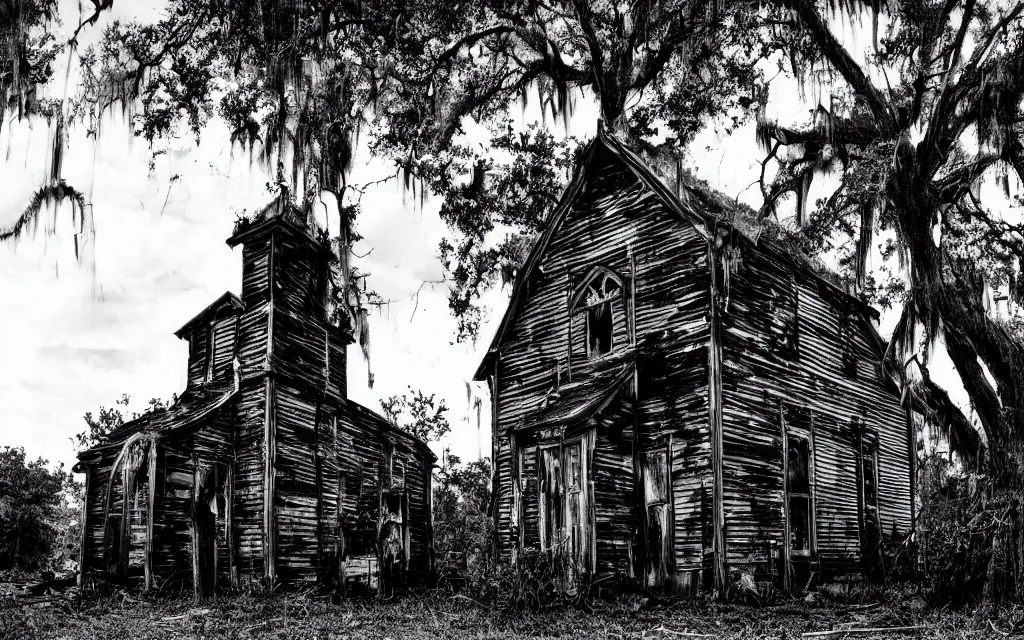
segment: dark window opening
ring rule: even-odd
[[[613,326],[610,300],[587,309],[587,335],[588,355],[595,356],[604,354],[611,351]]]
[[[810,482],[809,445],[806,439],[789,436],[787,440],[787,483],[790,541],[790,548],[793,553],[809,553],[811,549],[811,535],[813,524],[813,506],[811,502]]]
[[[574,313],[585,312],[585,349],[588,357],[597,357],[612,351],[616,315],[613,309],[612,301],[622,295],[622,283],[618,278],[603,269],[598,269],[597,274],[588,279],[584,288],[575,295]]]

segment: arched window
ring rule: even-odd
[[[613,301],[621,297],[623,290],[622,280],[615,274],[603,267],[596,267],[578,288],[573,298],[573,313],[584,314],[585,345],[587,357],[596,357],[610,352],[612,348],[615,323]]]

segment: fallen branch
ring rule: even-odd
[[[491,607],[474,599],[462,594],[457,594],[453,596],[452,595],[452,599],[464,599],[472,603],[489,610],[491,609]]]
[[[644,637],[646,637],[648,633],[661,633],[673,636],[681,637],[702,638],[711,638],[717,636],[690,632],[677,631],[668,629],[663,625],[657,628],[652,629],[644,633]]]
[[[274,617],[276,618],[271,618],[263,621],[255,625],[250,626],[244,629],[246,632],[254,630],[262,626],[269,624],[269,623],[283,620],[283,617]]]
[[[849,634],[897,633],[904,633],[923,630],[925,627],[918,625],[916,626],[892,627],[864,628],[854,628],[838,630],[811,632],[802,633],[802,637],[820,637],[843,636]]]

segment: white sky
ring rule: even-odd
[[[75,261],[68,211],[59,212],[54,229],[42,225],[35,236],[0,248],[0,445],[23,446],[29,455],[73,465],[74,453],[70,438],[84,428],[82,415],[129,393],[134,410],[141,410],[150,397],[165,398],[185,388],[187,345],[171,333],[227,289],[239,293],[241,273],[240,252],[226,246],[237,210],[257,208],[268,201],[267,178],[240,150],[229,148],[226,128],[218,121],[211,122],[199,148],[188,138],[174,142],[172,152],[157,158],[154,170],[149,171],[150,151],[144,141],[132,139],[121,113],[108,114],[101,140],[96,146],[80,130],[72,130],[63,174],[69,183],[91,194],[96,228],[95,271]],[[507,291],[494,292],[484,299],[491,312],[477,346],[453,344],[456,325],[448,310],[445,285],[424,285],[417,299],[413,297],[423,282],[443,278],[436,246],[448,231],[437,215],[438,202],[428,202],[422,210],[404,197],[395,179],[364,195],[358,230],[365,238],[354,250],[367,256],[355,262],[361,271],[372,274],[368,286],[395,303],[372,316],[371,336],[374,389],[367,387],[366,367],[355,345],[349,351],[349,397],[379,412],[379,399],[414,387],[446,400],[454,432],[440,443],[467,460],[490,451],[490,433],[486,385],[476,384],[473,391],[484,397],[483,424],[479,431],[466,399],[466,385],[489,342],[507,302]],[[0,227],[12,224],[42,180],[50,134],[44,122],[15,122],[4,122],[0,137]],[[694,143],[687,165],[726,194],[757,207],[760,197],[758,186],[748,187],[760,171],[752,124],[723,139],[709,132]],[[805,121],[808,107],[796,101],[794,87],[775,83],[771,105],[784,120]],[[587,139],[595,132],[597,110],[591,99],[579,98],[569,133]],[[388,176],[389,166],[360,151],[351,180],[357,184]],[[139,9],[118,4],[81,38],[86,42],[114,18]],[[75,16],[76,3],[65,0],[66,16]],[[525,120],[538,116],[528,109]]]

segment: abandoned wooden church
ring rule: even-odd
[[[227,292],[174,334],[189,344],[187,387],[173,406],[146,414],[120,427],[103,442],[81,454],[75,471],[84,472],[86,491],[80,565],[83,580],[102,579],[148,588],[190,586],[199,596],[248,582],[293,587],[315,583],[347,589],[376,589],[382,569],[414,581],[432,574],[431,468],[435,458],[426,445],[346,397],[346,346],[354,341],[350,331],[331,324],[326,313],[329,266],[334,257],[323,235],[303,212],[278,198],[251,221],[239,222],[227,244],[242,247],[242,297]],[[391,548],[382,566],[378,546]]]
[[[872,569],[884,537],[911,532],[914,522],[914,445],[911,409],[901,402],[900,388],[880,367],[885,347],[874,326],[878,313],[836,284],[835,278],[775,237],[754,240],[733,202],[677,172],[673,189],[616,137],[600,130],[517,278],[509,307],[475,377],[489,382],[493,400],[493,454],[496,461],[494,513],[500,555],[513,563],[531,553],[557,553],[566,591],[615,577],[648,587],[687,594],[703,588],[724,593],[744,574],[794,592],[815,581]]]

